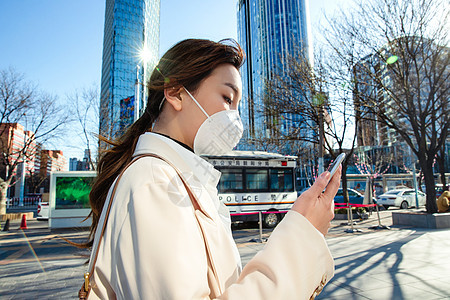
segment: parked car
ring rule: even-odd
[[[49,203],[47,202],[40,202],[38,203],[37,214],[37,220],[48,220],[49,216]]]
[[[435,183],[436,198],[440,198],[438,197],[443,193],[444,189],[443,188],[443,184],[438,184],[440,183],[436,184]],[[423,190],[426,194],[426,186],[424,185],[421,186],[422,192]]]
[[[353,189],[347,189],[349,197],[349,203],[358,204],[363,204],[364,196],[360,193],[357,191]],[[337,193],[335,197],[334,198],[334,202],[337,203],[344,203],[343,189],[341,188],[339,188]]]
[[[377,199],[377,203],[387,209],[392,206],[399,207],[402,209],[406,209],[413,206],[416,206],[415,193],[415,189],[394,189],[396,190],[391,190],[381,195]],[[426,201],[426,196],[424,192],[418,191],[418,196],[419,206],[425,205]]]

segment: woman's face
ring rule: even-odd
[[[203,80],[195,92],[189,91],[205,111],[210,116],[220,111],[227,110],[237,110],[240,101],[242,96],[242,84],[240,75],[237,69],[232,64],[224,64],[218,66],[211,74],[210,76]],[[182,123],[186,125],[184,134],[186,143],[192,147],[195,136],[200,126],[207,118],[203,112],[184,90],[181,91],[182,107],[180,118],[182,118]]]

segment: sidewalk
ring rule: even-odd
[[[333,220],[326,239],[335,260],[335,275],[316,299],[344,300],[353,299],[371,299],[375,300],[398,299],[417,300],[450,299],[450,287],[449,283],[450,273],[450,230],[435,230],[401,227],[392,227],[392,210],[380,212],[381,225],[391,226],[391,230],[373,230],[368,228],[379,224],[375,213],[367,220],[355,222],[354,229],[358,229],[363,232],[348,233],[344,231],[351,228],[345,220]],[[257,243],[241,243],[237,239],[237,244],[244,265],[259,250],[264,246]]]
[[[345,236],[334,237],[327,240],[335,261],[335,276],[324,289],[317,299],[422,299],[426,300],[437,299],[450,299],[449,279],[450,275],[450,230],[434,230],[399,228],[361,234],[349,234]]]
[[[369,220],[358,222],[355,228],[363,229],[363,233],[344,233],[348,227],[343,220],[333,221],[327,240],[335,260],[336,267],[335,276],[316,299],[450,299],[449,283],[450,273],[450,230],[429,230],[400,227],[377,231],[367,228],[378,223],[374,214]],[[31,299],[35,298],[54,299],[75,299],[81,282],[86,266],[82,264],[87,260],[88,251],[74,248],[58,237],[58,234],[73,240],[80,241],[86,237],[87,231],[74,231],[55,233],[48,231],[47,222],[32,220],[28,221],[28,229],[23,232],[18,229],[20,222],[12,221],[9,232],[0,232],[0,294],[2,299]],[[257,228],[233,231],[244,265],[265,245],[250,241],[259,237]],[[390,211],[381,213],[383,225],[391,225]],[[264,230],[263,238],[270,236],[270,230]]]

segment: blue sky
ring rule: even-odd
[[[39,85],[40,88],[57,96],[63,101],[66,95],[72,93],[77,89],[100,84],[104,18],[106,0],[0,0],[0,70],[12,66],[18,71],[25,74],[26,78]],[[237,39],[236,0],[216,0],[212,1],[200,0],[161,0],[160,41],[160,56],[174,44],[182,39],[193,37],[217,40],[230,37]],[[329,13],[336,9],[338,3],[349,2],[332,0],[315,0],[310,2],[311,23],[315,26],[321,18],[322,11]],[[83,150],[77,137],[77,132],[69,133],[67,141],[49,147],[62,149],[66,158],[83,156]]]

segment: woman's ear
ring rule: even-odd
[[[164,94],[167,102],[177,111],[181,111],[182,107],[182,100],[181,95],[182,87],[170,87],[172,88],[167,88],[164,90]]]

